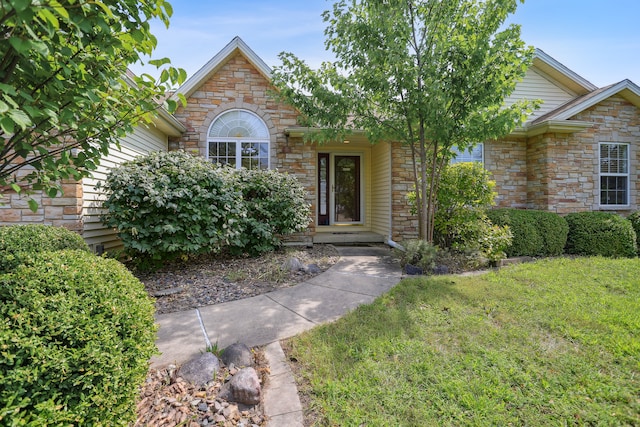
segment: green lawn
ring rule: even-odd
[[[470,277],[445,276],[404,280],[389,293],[338,321],[315,329],[288,342],[288,356],[296,361],[300,390],[308,397],[316,426],[415,426],[506,425],[523,426],[592,425],[640,425],[640,260],[591,258],[548,260],[506,268],[496,272]]]

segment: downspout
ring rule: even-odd
[[[393,166],[392,149],[392,145],[393,144],[389,143],[389,160],[390,164],[389,173],[389,179],[388,181],[390,186],[389,205],[389,233],[386,239],[385,243],[392,248],[397,249],[404,251],[404,247],[396,242],[392,239],[393,221],[393,184],[392,182],[393,178],[393,174],[392,170]]]

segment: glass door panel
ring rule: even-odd
[[[330,192],[329,171],[329,165],[330,157],[328,153],[319,153],[318,156],[318,225],[330,225],[330,203],[329,196]]]
[[[360,205],[360,156],[340,156],[336,155],[334,158],[334,178],[335,184],[333,193],[334,195],[334,213],[333,217],[335,223],[361,222]]]

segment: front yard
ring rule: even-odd
[[[363,306],[337,322],[320,327],[286,342],[286,350],[293,363],[306,411],[306,424],[351,426],[418,425],[640,425],[640,259],[559,258],[504,269],[483,275],[463,277],[453,276],[407,279],[370,305]]]

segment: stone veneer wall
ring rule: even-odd
[[[527,208],[527,152],[525,140],[512,138],[488,142],[484,144],[484,155],[485,167],[491,174],[491,178],[496,181],[496,190],[498,194],[496,201],[497,207]]]
[[[301,138],[287,138],[283,129],[297,125],[297,114],[294,109],[273,99],[269,94],[272,87],[266,78],[241,54],[237,53],[233,56],[207,81],[190,96],[185,107],[180,107],[174,115],[186,126],[187,130],[182,137],[169,139],[169,149],[182,149],[202,155],[206,155],[206,140],[209,127],[214,119],[225,111],[233,109],[242,109],[250,111],[261,117],[269,129],[271,141],[271,168],[283,170],[296,176],[308,191],[308,199],[314,214],[316,193],[315,151],[312,145],[304,144]],[[309,230],[312,234],[315,230],[315,224],[311,222]]]
[[[417,216],[410,213],[411,207],[407,198],[407,194],[414,189],[413,168],[410,148],[400,143],[393,143],[391,149],[392,175],[392,231],[391,229],[392,240],[399,242],[405,240],[418,238],[418,223]]]
[[[528,196],[530,208],[546,210],[563,214],[582,211],[607,210],[599,205],[599,142],[630,143],[630,210],[637,209],[637,193],[640,187],[637,175],[638,165],[640,161],[640,114],[637,108],[622,98],[613,97],[598,104],[575,116],[575,120],[596,123],[593,127],[574,134],[559,134],[549,133],[529,139],[527,154],[528,160]]]
[[[617,142],[630,144],[631,211],[637,209],[638,203],[637,194],[640,189],[638,174],[640,162],[640,111],[632,104],[620,97],[612,97],[575,116],[574,120],[596,123],[593,127],[574,134],[549,133],[525,139],[492,141],[485,144],[485,165],[497,184],[497,206],[545,210],[562,214],[573,212],[607,209],[599,206],[599,142]]]
[[[83,193],[81,181],[75,182],[67,181],[62,184],[64,195],[60,197],[51,198],[38,191],[30,196],[20,196],[11,190],[3,191],[3,198],[0,205],[0,225],[35,224],[41,224],[57,226],[61,226],[81,234],[83,230],[82,210],[83,200]],[[33,198],[40,205],[36,212],[31,211],[28,205],[29,198]]]

